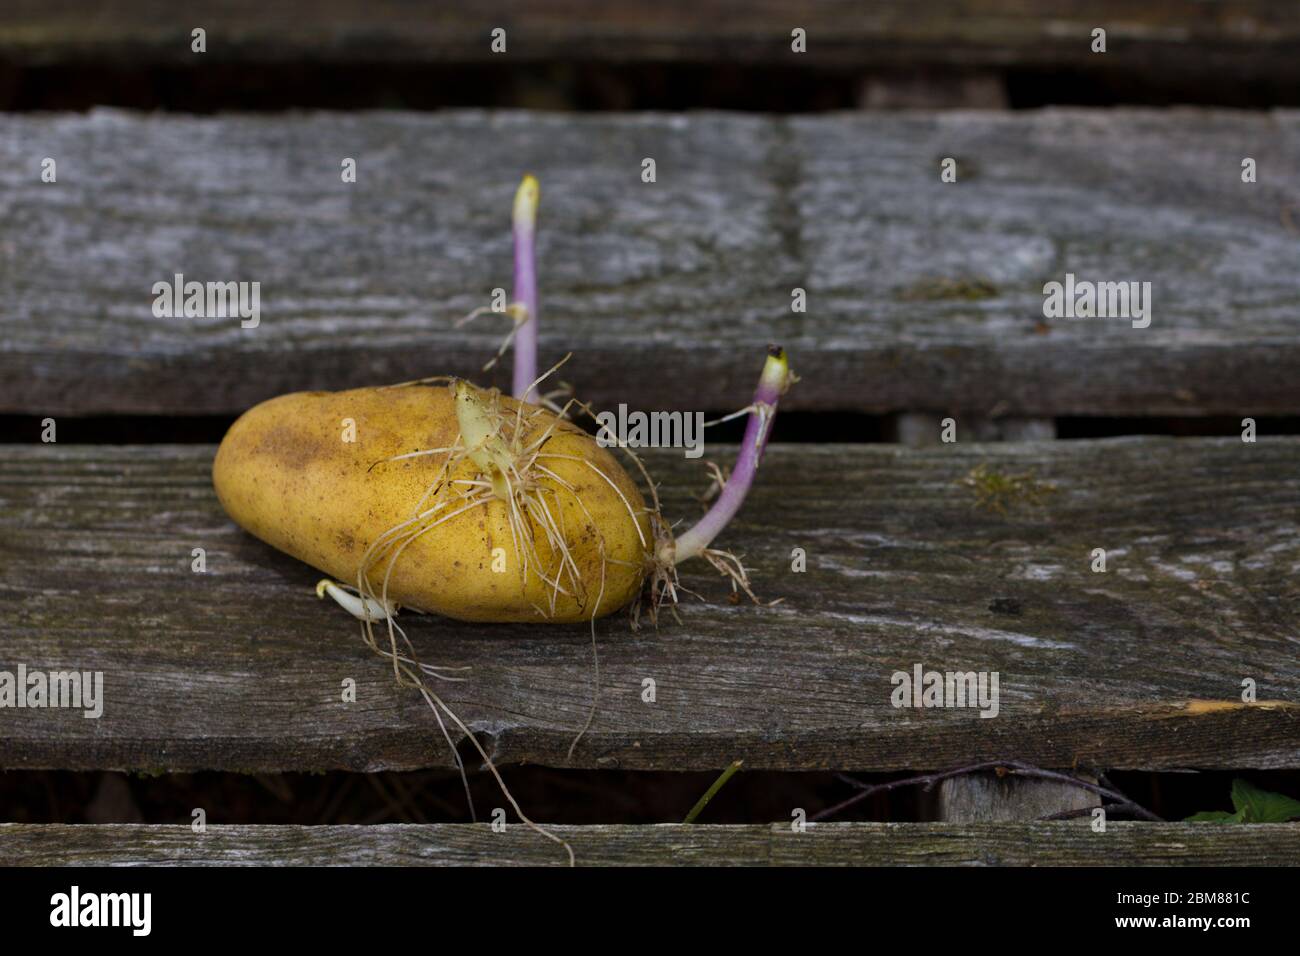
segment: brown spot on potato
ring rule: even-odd
[[[301,471],[315,461],[328,458],[336,450],[325,445],[321,437],[291,426],[277,422],[263,432],[256,448],[256,454],[268,457]]]

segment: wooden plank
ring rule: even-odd
[[[1300,410],[1300,276],[1300,113],[1048,110],[1023,114],[937,113],[778,118],[718,114],[601,116],[460,112],[431,115],[379,113],[204,118],[118,114],[0,116],[0,323],[0,411],[37,414],[234,413],[282,391],[382,383],[441,373],[476,374],[505,331],[494,316],[458,330],[453,322],[510,284],[509,205],[523,169],[542,177],[543,361],[577,353],[563,375],[601,407],[731,409],[745,402],[767,341],[785,343],[805,381],[787,399],[792,410],[943,411],[989,416],[1293,414]],[[1070,272],[1090,281],[1151,281],[1152,323],[1142,330],[1121,319],[1043,319],[1043,285]],[[179,273],[194,281],[260,281],[261,324],[246,329],[234,318],[155,318],[152,287]],[[59,182],[40,184],[39,161],[57,158]],[[1258,160],[1260,182],[1240,183],[1244,155]],[[958,183],[940,183],[939,161],[958,159]],[[341,183],[341,158],[358,159],[358,183]],[[642,158],[657,159],[657,183],[640,182]],[[791,311],[793,288],[807,290],[808,312]]]
[[[1160,866],[1164,865],[1243,866],[1300,865],[1300,824],[1234,825],[1111,822],[1101,834],[1080,823],[999,824],[821,823],[795,834],[788,824],[731,826],[666,824],[654,825],[557,826],[550,829],[572,845],[579,866],[726,865],[805,865]],[[210,826],[200,835],[185,825],[58,825],[0,824],[0,865],[45,866],[156,865],[236,866],[241,865],[566,865],[565,853],[520,824],[496,833],[486,824],[335,826]]]
[[[908,449],[895,446],[773,446],[749,504],[720,543],[744,556],[769,607],[730,604],[713,572],[685,566],[684,583],[710,600],[683,606],[683,623],[634,633],[620,616],[599,623],[602,689],[598,715],[570,763],[565,754],[591,702],[590,636],[583,626],[477,626],[413,617],[407,627],[425,661],[472,668],[469,682],[445,686],[446,696],[499,762],[638,769],[712,769],[743,757],[748,768],[895,770],[946,768],[984,759],[1021,759],[1047,767],[1169,768],[1300,768],[1299,576],[1300,440],[1121,439]],[[198,770],[412,769],[452,763],[428,711],[360,642],[355,623],[311,593],[318,574],[243,534],[222,513],[210,488],[211,447],[10,446],[0,465],[0,669],[103,671],[105,707],[99,720],[68,710],[0,709],[0,766],[11,768]],[[999,711],[991,720],[972,708],[894,708],[892,674],[924,669],[999,673]],[[669,517],[691,517],[705,481],[701,464],[661,453],[651,457]],[[1107,572],[1092,572],[1092,548],[1108,549]],[[807,572],[790,571],[795,547],[807,550]],[[190,570],[195,547],[206,548],[206,574]],[[1244,679],[1254,680],[1259,703],[1240,702]],[[357,703],[340,700],[346,679],[357,681]],[[642,700],[644,679],[656,681],[656,701]],[[999,481],[1014,492],[980,499]]]
[[[17,61],[43,64],[105,60],[138,64],[196,65],[188,40],[195,25],[209,30],[207,59],[218,62],[505,63],[538,61],[740,63],[816,68],[951,66],[1022,67],[1047,66],[1099,73],[1147,72],[1178,75],[1213,69],[1234,77],[1295,76],[1300,39],[1300,14],[1287,0],[1175,0],[1139,6],[1119,0],[1058,0],[1049,5],[1003,0],[877,0],[867,6],[854,0],[695,0],[625,0],[617,5],[590,0],[484,0],[471,4],[418,5],[400,0],[300,0],[267,5],[247,0],[201,1],[179,8],[162,0],[137,0],[127,8],[92,16],[76,0],[8,0],[0,14],[0,54]],[[1108,54],[1098,56],[1090,51],[1091,30],[1099,26],[1108,29]],[[808,52],[801,57],[791,54],[790,33],[797,26],[808,31]],[[492,28],[508,29],[507,56],[494,55],[489,47]]]
[[[1095,793],[1058,781],[982,775],[971,775],[941,780],[933,792],[935,819],[956,823],[1041,820],[1055,814],[1088,809],[1101,806],[1102,800]]]

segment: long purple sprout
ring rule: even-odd
[[[791,382],[791,373],[784,349],[771,345],[753,400],[743,441],[735,468],[716,501],[700,521],[661,550],[660,560],[669,565],[676,564],[703,553],[739,510],[752,483],[767,444],[779,400]]]
[[[533,385],[537,377],[537,350],[538,304],[535,245],[535,232],[540,193],[539,181],[531,174],[524,177],[516,193],[513,210],[514,260],[514,279],[513,302],[524,307],[523,322],[517,327],[514,348],[513,377],[513,396],[521,401],[536,402],[537,393]]]
[[[714,504],[700,521],[682,535],[661,545],[656,559],[664,566],[669,567],[705,553],[714,539],[739,511],[751,486],[766,447],[780,398],[794,380],[784,348],[771,346],[752,401],[745,434],[735,468]],[[513,303],[523,308],[523,314],[516,327],[514,341],[513,394],[516,399],[536,403],[538,324],[539,319],[535,242],[536,224],[540,195],[539,181],[531,174],[524,176],[517,190],[513,206],[514,278]]]

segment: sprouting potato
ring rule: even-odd
[[[608,614],[628,604],[640,591],[653,550],[652,523],[640,491],[618,462],[587,433],[545,409],[458,381],[448,385],[413,385],[284,395],[255,406],[234,424],[220,446],[212,472],[218,497],[235,522],[271,545],[381,601],[466,621],[505,622],[578,622]]]
[[[429,682],[465,680],[448,669],[424,663],[396,616],[401,606],[468,622],[589,622],[595,655],[595,619],[632,604],[634,626],[644,597],[653,621],[660,604],[677,602],[677,564],[701,557],[757,602],[740,559],[710,544],[738,512],[756,475],[781,395],[795,380],[783,349],[771,346],[752,400],[738,459],[729,479],[713,468],[719,494],[705,515],[679,536],[662,517],[654,484],[635,457],[652,501],[650,506],[619,462],[567,416],[586,407],[573,400],[555,411],[539,403],[536,355],[538,304],[534,239],[539,190],[535,177],[525,176],[516,194],[513,216],[515,247],[514,299],[506,312],[516,324],[496,358],[514,341],[513,398],[452,378],[338,392],[300,392],[268,400],[241,415],[222,441],[212,469],[216,494],[229,515],[251,534],[329,575],[316,586],[361,621],[365,643],[391,665],[399,684],[417,689],[431,707],[456,764],[464,771],[450,728],[470,740],[521,821],[574,854],[567,842],[525,817],[483,745]],[[596,713],[593,707],[569,749],[576,747]]]
[[[534,176],[524,176],[514,202],[515,294],[507,313],[516,324],[497,357],[514,341],[513,398],[452,378],[338,392],[302,392],[271,399],[246,412],[226,434],[214,463],[213,480],[220,501],[235,521],[264,541],[345,583],[323,580],[318,587],[368,625],[384,620],[394,636],[393,614],[402,606],[465,621],[569,623],[599,618],[635,601],[647,581],[651,618],[661,602],[677,602],[677,564],[700,556],[752,597],[745,569],[738,558],[710,544],[737,512],[757,472],[780,397],[795,380],[783,349],[771,346],[749,411],[747,428],[734,473],[724,483],[718,470],[719,496],[703,518],[677,538],[661,515],[653,485],[646,476],[652,508],[616,459],[567,417],[582,406],[573,399],[563,408],[539,404],[536,356],[538,304],[534,233],[540,189]]]

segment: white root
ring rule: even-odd
[[[371,597],[361,597],[352,593],[352,589],[328,579],[322,579],[316,586],[317,597],[323,599],[327,594],[354,617],[364,622],[376,622],[390,619],[398,612],[398,605],[386,603]]]

